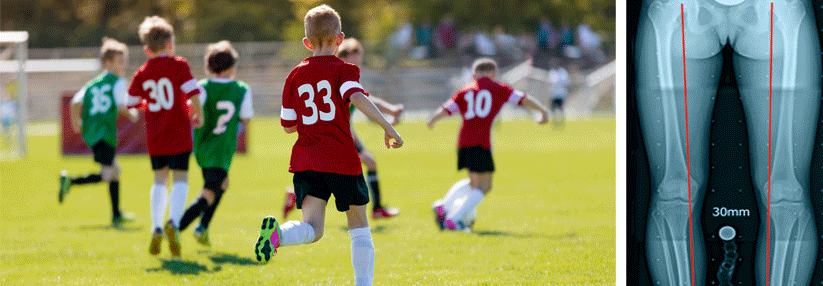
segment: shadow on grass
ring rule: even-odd
[[[152,272],[167,271],[172,274],[195,275],[202,273],[210,273],[219,271],[222,269],[219,266],[212,270],[210,270],[204,265],[202,265],[196,262],[170,259],[159,259],[162,263],[161,268],[150,268],[145,270],[148,272]]]
[[[213,253],[209,258],[216,264],[230,264],[234,265],[247,266],[258,265],[260,264],[256,261],[246,257],[240,257],[235,254],[231,253]]]
[[[559,239],[572,238],[576,236],[576,233],[572,232],[572,233],[552,235],[548,236],[542,234],[532,233],[518,233],[503,231],[487,230],[482,231],[474,231],[471,233],[480,236],[503,236],[519,238],[533,238],[538,237],[554,239]]]
[[[390,232],[390,230],[395,227],[393,226],[377,225],[379,226],[370,226],[371,228],[371,233],[374,234],[380,234]],[[340,226],[340,230],[344,232],[346,232],[349,230],[347,226]]]
[[[103,224],[99,225],[87,225],[79,226],[79,231],[104,231],[111,230],[123,232],[137,232],[143,230],[143,226],[115,226],[111,224]]]

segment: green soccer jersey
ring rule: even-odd
[[[221,168],[228,171],[236,148],[239,119],[248,119],[252,116],[251,91],[245,83],[222,78],[214,78],[209,80],[202,80],[199,84],[204,88],[205,92],[200,98],[204,113],[204,127],[194,130],[194,148],[196,160],[201,168]]]
[[[84,140],[90,148],[102,140],[113,147],[117,147],[116,126],[116,120],[118,112],[118,106],[125,103],[126,91],[126,87],[125,80],[109,72],[105,71],[96,78],[88,82],[83,89],[78,92],[72,100],[74,102],[82,102],[82,132]]]

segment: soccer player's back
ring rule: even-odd
[[[268,262],[277,251],[278,247],[316,242],[322,237],[325,219],[325,209],[329,198],[334,194],[337,211],[346,212],[352,243],[352,263],[355,274],[355,285],[371,285],[374,271],[374,248],[366,214],[366,205],[369,201],[368,192],[357,152],[350,133],[348,103],[352,103],[368,117],[376,122],[384,129],[386,147],[402,147],[403,141],[366,95],[359,83],[359,67],[345,63],[333,55],[344,38],[338,13],[325,4],[310,10],[304,19],[306,35],[303,43],[315,55],[301,62],[288,77],[284,87],[281,114],[281,124],[287,133],[298,132],[298,138],[293,148],[289,169],[293,174],[297,208],[303,208],[303,222],[289,221],[280,226],[273,216],[264,218],[255,248],[257,261]]]
[[[235,70],[238,54],[228,41],[222,41],[208,46],[205,58],[205,64],[212,78],[199,82],[204,91],[199,97],[204,109],[204,126],[194,131],[194,147],[196,160],[202,171],[204,185],[199,198],[186,209],[178,229],[184,230],[196,217],[200,217],[200,223],[193,233],[197,241],[204,245],[211,246],[207,231],[216,209],[222,197],[228,186],[228,172],[236,149],[238,128],[240,121],[247,125],[253,113],[251,91],[244,82],[234,80]]]
[[[59,203],[63,202],[72,185],[84,185],[104,181],[109,183],[109,190],[112,207],[112,224],[119,227],[120,223],[134,221],[131,214],[121,212],[119,205],[119,173],[120,169],[115,159],[115,149],[117,145],[116,122],[118,113],[126,115],[133,122],[137,120],[137,115],[135,110],[126,111],[126,81],[123,77],[128,51],[126,45],[115,40],[104,37],[100,54],[100,58],[104,71],[98,76],[87,83],[73,98],[70,105],[71,122],[73,130],[78,133],[82,133],[84,141],[92,149],[94,160],[102,166],[99,174],[92,174],[82,177],[69,178],[65,169],[61,174],[60,187],[58,195]]]
[[[473,81],[469,83],[461,90],[455,93],[431,118],[428,123],[429,128],[433,128],[436,122],[449,115],[457,113],[462,115],[463,121],[458,140],[458,170],[468,168],[470,183],[467,187],[465,183],[458,182],[451,189],[444,198],[435,202],[433,208],[438,226],[442,229],[471,231],[464,221],[467,214],[478,205],[491,190],[493,172],[495,168],[492,156],[491,133],[491,127],[495,118],[506,103],[526,106],[533,109],[541,111],[541,116],[538,122],[542,124],[547,121],[548,112],[545,107],[532,97],[525,94],[506,85],[494,81],[497,74],[497,63],[491,59],[478,59],[473,65]],[[445,211],[457,200],[461,194],[465,194],[465,199],[457,211],[449,212]],[[467,195],[464,189],[470,188]]]
[[[160,253],[160,245],[164,232],[168,239],[170,250],[173,256],[180,256],[180,245],[178,229],[188,191],[188,182],[187,178],[189,159],[192,148],[192,126],[199,128],[202,124],[202,107],[197,96],[201,91],[196,81],[192,76],[188,64],[184,58],[174,56],[174,32],[172,27],[165,19],[155,16],[145,18],[139,29],[140,38],[150,59],[136,71],[129,91],[129,102],[131,106],[146,105],[147,144],[154,176],[154,183],[151,189],[152,240],[148,251],[154,255]],[[170,169],[174,175],[170,199],[167,199],[167,188]],[[164,224],[167,201],[169,206],[169,221]],[[188,99],[192,101],[193,113],[189,115]]]

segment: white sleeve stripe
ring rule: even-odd
[[[295,120],[297,119],[297,115],[294,109],[287,108],[283,107],[281,110],[281,119],[286,120]]]
[[[239,117],[242,119],[250,119],[254,114],[252,104],[252,94],[251,90],[247,90],[241,103],[241,107]]]
[[[520,101],[525,95],[522,91],[518,90],[514,90],[509,97],[507,102],[513,104],[518,104]]]
[[[195,79],[190,79],[190,80],[181,85],[181,87],[180,87],[183,92],[187,94],[190,93],[196,89],[200,88]]]
[[[134,96],[129,94],[128,96],[128,100],[127,105],[129,106],[133,106],[139,104],[141,101],[141,97],[137,96]]]
[[[343,83],[340,88],[340,93],[341,97],[345,96],[346,92],[353,88],[358,88],[362,90],[363,88],[361,84],[355,81],[348,81],[344,83]]]
[[[451,113],[455,113],[459,112],[459,108],[457,104],[454,101],[450,100],[449,101],[445,103],[442,107],[447,110]]]

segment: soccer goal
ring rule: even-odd
[[[0,160],[10,160],[23,157],[26,153],[26,131],[28,96],[26,65],[28,54],[28,32],[22,31],[2,31],[0,35],[0,88],[0,125]]]

